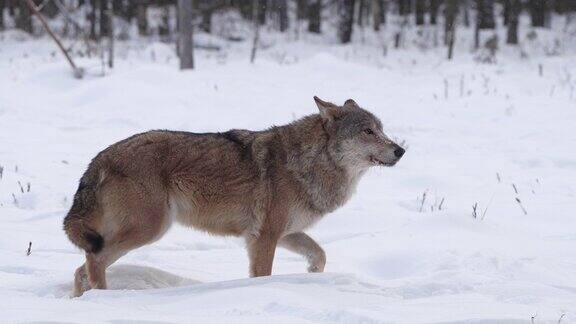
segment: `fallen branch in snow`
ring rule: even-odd
[[[28,248],[26,254],[28,256],[32,255],[31,254],[31,252],[32,242],[29,242]]]
[[[62,44],[56,36],[52,31],[39,11],[35,4],[32,0],[25,0],[32,13],[37,16],[44,28],[56,43],[62,52],[73,69],[73,73],[74,77],[79,79],[83,77],[84,73],[84,70],[76,66],[67,52],[64,48]]]
[[[515,199],[525,215],[527,215],[527,211],[526,210],[523,206],[519,198],[517,196]]]
[[[562,320],[565,316],[567,314],[564,313],[562,314],[561,315],[559,319],[558,318],[557,324],[560,324]]]

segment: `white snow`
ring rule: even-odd
[[[517,52],[505,50],[494,65],[477,65],[470,54],[458,52],[454,62],[444,61],[444,50],[390,52],[383,58],[380,50],[366,46],[318,46],[309,41],[280,44],[259,54],[255,65],[248,64],[247,48],[230,51],[228,55],[197,51],[197,70],[178,72],[173,47],[158,43],[146,47],[120,44],[117,67],[102,77],[98,58],[77,59],[89,74],[82,80],[73,79],[66,63],[47,40],[13,40],[6,36],[0,46],[0,164],[3,168],[0,189],[0,323],[24,322],[193,323],[231,322],[240,323],[328,322],[333,323],[526,323],[540,323],[576,323],[576,55],[568,53],[558,56],[535,55],[519,61]],[[308,232],[327,250],[326,274],[305,274],[305,260],[279,248],[274,265],[274,277],[247,279],[247,259],[241,239],[210,236],[175,225],[162,240],[124,256],[108,270],[110,290],[92,290],[80,298],[69,298],[74,271],[83,261],[83,254],[68,241],[60,226],[80,177],[92,157],[113,142],[142,131],[161,128],[202,132],[238,128],[261,129],[315,112],[312,95],[340,103],[350,97],[382,118],[387,133],[407,146],[407,154],[396,167],[371,170],[361,181],[358,192],[346,206],[326,217]],[[477,202],[477,218],[471,215]],[[25,255],[30,241],[31,255]]]

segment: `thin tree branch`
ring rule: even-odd
[[[83,77],[84,71],[76,66],[71,58],[67,52],[64,48],[62,44],[50,28],[41,13],[40,13],[32,0],[25,0],[32,13],[37,16],[43,26],[48,33],[56,43],[62,52],[73,69],[73,76],[79,79]]]

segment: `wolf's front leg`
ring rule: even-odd
[[[267,276],[271,275],[273,262],[275,251],[278,241],[278,236],[263,231],[258,237],[252,237],[248,239],[247,245],[250,262],[250,277]]]
[[[308,272],[323,272],[326,261],[326,256],[324,251],[313,239],[303,232],[292,233],[281,238],[279,242],[279,245],[291,251],[306,257],[309,265]]]

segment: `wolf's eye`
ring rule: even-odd
[[[369,135],[373,135],[374,133],[372,129],[368,128],[367,128],[363,130],[364,133]]]

